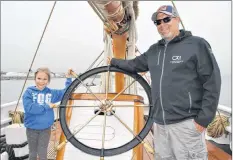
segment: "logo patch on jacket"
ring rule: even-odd
[[[169,62],[173,64],[176,63],[182,63],[183,61],[181,56],[172,56],[172,60]]]
[[[39,105],[43,105],[45,103],[51,103],[51,101],[52,95],[49,93],[45,94],[41,93],[37,94],[39,93],[32,93],[33,98],[33,102],[37,102]]]

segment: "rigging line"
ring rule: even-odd
[[[96,78],[98,74],[97,73],[93,79],[90,84],[94,83],[94,81]],[[102,59],[96,67],[98,67],[103,61],[103,59]],[[88,88],[86,91],[87,94],[88,90]]]
[[[14,123],[15,116],[18,105],[23,92],[24,88],[30,72],[31,72],[31,69],[33,64],[38,51],[42,40],[45,32],[47,28],[49,22],[54,9],[56,4],[56,1],[54,1],[54,3],[50,13],[48,19],[44,28],[44,30],[41,37],[39,42],[35,53],[29,69],[25,80],[24,83],[24,84],[19,97],[16,105],[13,118],[12,123]]]
[[[135,51],[136,49],[135,54],[136,52],[136,51],[140,53],[141,56],[142,54],[139,50],[137,46],[135,46]],[[147,75],[145,74],[146,79],[149,84],[150,84],[150,81]]]
[[[97,61],[102,55],[104,52],[103,50],[100,54],[93,62],[88,68],[86,71],[90,70],[94,65]]]
[[[181,24],[184,30],[185,30],[184,24],[183,23],[179,14],[178,13],[181,23]],[[177,12],[178,12],[178,11],[173,0],[171,0],[172,3],[174,8],[175,8]]]
[[[107,21],[107,23],[111,26],[111,23],[110,22],[104,14],[103,12],[102,14],[102,12],[95,3],[96,2],[90,1],[88,1],[89,4],[99,17],[105,25]]]
[[[92,8],[96,13],[102,21],[104,24],[106,21],[105,17],[103,17],[103,16],[99,10],[94,4],[92,1],[87,1]]]

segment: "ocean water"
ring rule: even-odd
[[[25,80],[2,80],[1,83],[1,104],[3,104],[9,102],[18,100],[21,91]],[[222,81],[221,92],[220,97],[219,104],[231,107],[232,96],[231,89],[232,88],[231,83],[231,76],[222,76]],[[59,89],[63,89],[65,86],[65,78],[53,78],[55,79],[51,79],[51,81],[48,87],[53,88]],[[26,86],[25,86],[24,90],[29,86],[34,85],[34,80],[27,80]]]

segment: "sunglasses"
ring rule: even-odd
[[[165,23],[169,23],[173,17],[167,17],[162,19],[156,20],[155,19],[154,23],[156,26],[160,25],[162,21]]]

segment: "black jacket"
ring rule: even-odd
[[[210,46],[207,41],[200,37],[192,36],[191,32],[181,30],[179,35],[172,40],[167,45],[163,39],[157,43],[152,45],[146,52],[132,60],[128,60],[112,59],[110,64],[130,72],[141,72],[150,71],[152,83],[151,82],[152,91],[153,107],[155,107],[155,112],[153,116],[154,121],[159,124],[171,124],[179,122],[186,119],[193,118],[199,124],[205,128],[213,119],[216,113],[220,93],[221,83],[220,71]]]

